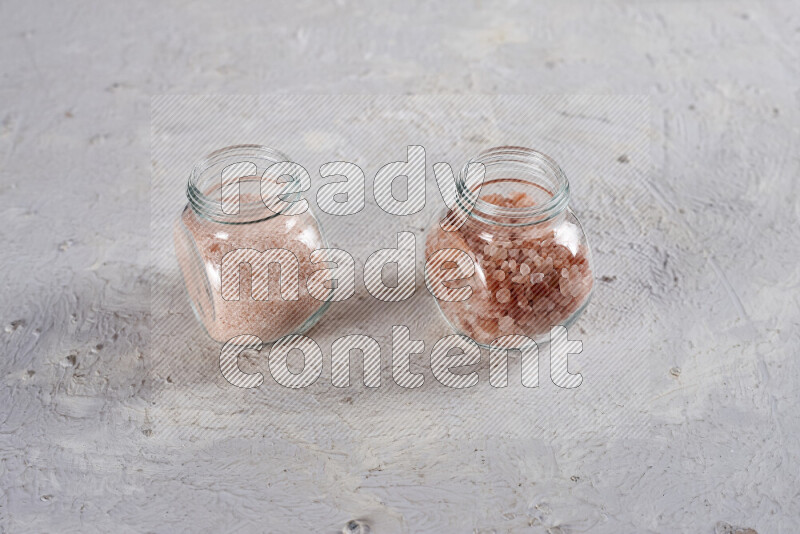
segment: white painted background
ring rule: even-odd
[[[0,428],[0,532],[339,532],[349,519],[363,518],[375,532],[714,532],[723,522],[753,528],[762,534],[800,530],[798,323],[800,319],[798,252],[800,104],[800,10],[794,2],[565,2],[510,4],[441,2],[434,7],[405,3],[372,10],[346,2],[229,5],[30,2],[0,2],[0,233],[6,250],[2,257]],[[593,93],[650,95],[652,166],[641,228],[659,228],[659,239],[640,253],[655,283],[650,288],[658,328],[646,324],[650,389],[637,407],[649,423],[645,433],[613,432],[599,424],[594,438],[478,430],[457,413],[459,397],[440,399],[427,411],[422,398],[411,398],[406,408],[419,416],[419,427],[385,425],[388,410],[380,403],[353,429],[352,408],[371,410],[364,393],[272,397],[266,387],[208,412],[208,362],[174,363],[204,387],[180,387],[149,354],[150,95],[158,93],[274,93]],[[588,332],[603,325],[603,315],[593,309],[580,323]],[[625,204],[626,198],[608,198],[609,206]],[[480,408],[480,390],[469,398]]]

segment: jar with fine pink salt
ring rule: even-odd
[[[194,166],[187,187],[188,202],[174,225],[173,232],[176,255],[190,304],[197,318],[211,338],[223,343],[244,335],[257,336],[266,344],[286,335],[305,331],[317,322],[328,306],[330,293],[323,284],[308,279],[320,266],[311,262],[312,251],[327,248],[322,228],[306,202],[301,213],[294,201],[299,200],[300,185],[295,181],[287,180],[285,171],[272,172],[276,165],[291,161],[289,157],[276,150],[256,145],[240,145],[217,150]],[[280,192],[271,199],[264,191]],[[271,184],[267,176],[274,174]]]
[[[453,329],[470,337],[485,347],[519,345],[524,338],[505,337],[516,335],[542,342],[547,340],[552,326],[569,326],[578,318],[589,302],[593,286],[592,261],[588,242],[582,227],[569,207],[570,189],[566,176],[553,159],[532,149],[508,146],[489,149],[467,164],[456,179],[456,202],[453,208],[440,214],[432,224],[426,240],[426,255],[429,262],[425,275],[430,288],[440,283],[449,288],[472,287],[466,299],[437,299],[440,310]],[[465,252],[474,267],[468,278],[452,275],[457,252],[435,254],[442,249],[454,249]],[[482,183],[469,180],[480,167],[475,163],[482,163],[486,172]]]

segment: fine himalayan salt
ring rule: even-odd
[[[219,342],[226,342],[237,335],[255,335],[266,343],[296,331],[326,303],[310,296],[305,282],[314,270],[310,261],[310,252],[325,247],[319,228],[313,217],[307,213],[289,216],[283,215],[244,224],[221,224],[200,216],[187,205],[174,228],[177,258],[190,299],[197,314],[210,337]],[[252,274],[250,267],[239,269],[239,300],[226,300],[222,298],[220,269],[223,256],[229,251],[244,248],[255,249],[259,251],[276,248],[287,249],[297,257],[299,265],[299,281],[287,280],[291,284],[295,284],[299,290],[299,300],[284,300],[280,298],[278,266],[274,265],[269,268],[269,300],[255,300],[251,298]],[[281,272],[281,283],[286,283],[285,274]]]
[[[438,226],[429,235],[425,250],[428,256],[441,249],[450,248],[463,250],[473,259],[476,272],[468,281],[473,291],[468,300],[459,302],[438,301],[442,311],[455,328],[483,344],[488,345],[496,338],[510,334],[518,334],[536,338],[548,332],[552,326],[563,324],[588,299],[593,283],[585,241],[575,239],[576,232],[563,232],[564,225],[572,225],[568,221],[555,222],[551,221],[527,226],[504,227],[473,223],[469,219],[455,232],[446,232]],[[525,207],[534,205],[533,199],[524,193],[513,193],[508,196],[493,194],[482,197],[486,202],[503,207]],[[447,272],[431,268],[427,274],[435,284],[437,276],[444,280]]]

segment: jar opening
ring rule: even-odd
[[[269,219],[281,213],[268,209],[261,195],[261,178],[266,170],[273,165],[280,162],[291,161],[287,155],[277,150],[259,145],[237,145],[220,149],[210,154],[196,164],[192,170],[187,186],[186,194],[190,205],[197,214],[213,221],[228,224],[244,224]],[[281,195],[284,200],[289,201],[299,194],[294,181],[286,181]]]
[[[569,183],[564,173],[554,160],[545,154],[523,147],[503,146],[486,150],[466,164],[457,180],[458,206],[473,218],[486,223],[504,226],[523,226],[542,223],[555,217],[566,209],[569,199]],[[476,163],[484,164],[485,176],[482,184],[471,186],[475,179],[469,174],[479,172]],[[496,200],[500,198],[513,199],[500,204]]]

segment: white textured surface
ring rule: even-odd
[[[0,530],[12,532],[337,531],[351,518],[367,518],[375,531],[713,532],[718,520],[754,528],[762,534],[800,530],[800,434],[798,345],[800,318],[798,253],[800,109],[800,9],[789,0],[762,4],[747,2],[559,2],[506,6],[444,2],[432,10],[405,4],[374,11],[347,3],[267,5],[260,3],[209,6],[172,2],[149,6],[5,1],[0,6],[0,182],[2,257],[2,380],[0,392]],[[653,173],[647,185],[654,209],[640,215],[665,234],[640,253],[658,283],[650,288],[664,334],[651,342],[652,389],[640,408],[652,424],[646,436],[635,439],[584,439],[578,442],[480,435],[464,421],[439,413],[425,432],[409,437],[406,428],[373,436],[361,428],[364,447],[355,446],[352,430],[302,422],[300,416],[311,395],[295,405],[275,403],[285,425],[260,426],[251,408],[270,404],[268,389],[242,396],[242,406],[211,417],[191,410],[206,388],[187,389],[176,409],[162,402],[170,385],[148,358],[149,274],[148,267],[150,94],[161,93],[376,92],[638,93],[651,95]],[[341,421],[354,397],[341,396],[328,425]]]

